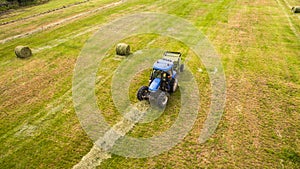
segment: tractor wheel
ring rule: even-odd
[[[157,106],[160,108],[165,108],[165,106],[166,106],[168,101],[168,97],[166,93],[164,92],[163,92],[159,94],[157,100]]]
[[[146,97],[146,96],[148,92],[148,87],[147,86],[143,86],[138,90],[137,94],[137,98],[140,102],[141,101],[147,98]]]
[[[175,92],[178,86],[178,80],[176,79],[172,79],[170,83],[170,92]]]
[[[184,70],[184,64],[181,64],[180,67],[180,72],[183,72]]]

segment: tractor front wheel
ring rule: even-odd
[[[176,79],[172,79],[170,83],[170,92],[175,92],[178,86],[178,80]]]
[[[158,95],[157,102],[158,107],[163,108],[165,108],[167,104],[168,100],[168,97],[166,93],[164,92],[162,92]]]
[[[137,95],[137,99],[140,101],[147,99],[148,89],[148,87],[147,86],[143,86],[138,90]]]

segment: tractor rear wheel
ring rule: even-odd
[[[137,95],[137,99],[140,101],[144,100],[148,97],[146,97],[148,93],[148,86],[143,86],[138,90]]]

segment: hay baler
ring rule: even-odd
[[[149,100],[151,104],[152,103],[160,108],[164,108],[166,105],[168,101],[169,93],[175,92],[178,86],[178,81],[177,76],[179,72],[183,72],[184,66],[181,62],[181,53],[179,52],[170,52],[168,51],[163,54],[163,58],[158,60],[153,64],[153,68],[150,77],[148,86],[143,86],[138,90],[137,95],[138,100]]]

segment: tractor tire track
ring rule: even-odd
[[[86,1],[76,2],[72,4],[67,5],[63,5],[63,6],[58,8],[52,9],[36,14],[21,18],[20,18],[13,20],[5,22],[0,23],[0,27],[1,26],[13,23],[20,21],[26,20],[32,18],[43,15],[51,13],[55,11],[56,11],[68,8],[70,7],[79,5],[85,3],[89,2],[91,0],[84,0]]]
[[[104,6],[85,12],[69,17],[56,22],[51,23],[47,25],[42,26],[31,31],[26,32],[21,34],[6,38],[2,40],[0,40],[0,44],[3,44],[9,41],[20,38],[26,37],[33,34],[49,29],[53,27],[58,26],[65,23],[76,20],[80,18],[84,17],[90,14],[95,13],[102,10],[114,7],[121,4],[126,2],[126,0],[120,0],[120,1],[108,4]]]

